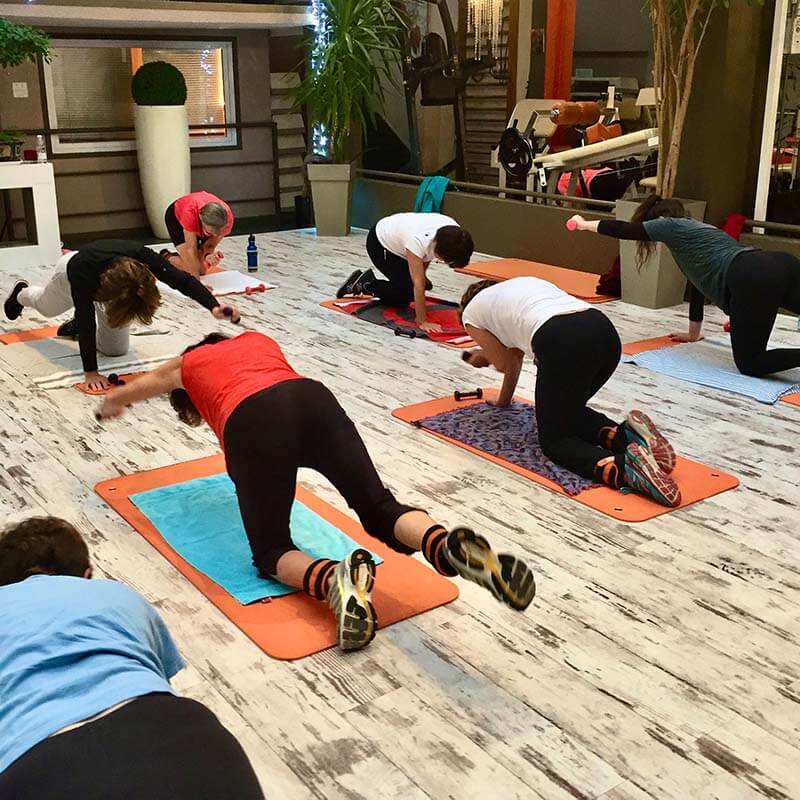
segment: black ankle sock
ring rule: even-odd
[[[443,575],[452,577],[458,574],[457,572],[447,560],[443,552],[443,545],[449,533],[440,525],[434,525],[424,534],[421,545],[421,551],[426,559],[434,568],[438,572]]]
[[[312,598],[322,601],[326,600],[328,595],[328,587],[329,579],[338,562],[328,559],[318,559],[310,564],[307,568],[303,580],[303,591]]]

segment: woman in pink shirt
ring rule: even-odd
[[[162,250],[162,255],[168,259],[172,265],[196,276],[204,275],[210,267],[216,266],[223,256],[215,250],[223,238],[231,232],[233,224],[233,215],[229,206],[219,198],[205,191],[198,191],[179,198],[166,209],[165,221],[171,240],[176,247],[177,253]]]

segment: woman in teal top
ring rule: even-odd
[[[610,220],[588,221],[577,215],[572,218],[576,230],[591,231],[614,237],[638,242],[638,261],[640,268],[658,241],[664,243],[691,284],[690,321],[688,333],[672,334],[678,341],[696,341],[702,338],[703,305],[706,298],[730,315],[733,356],[739,371],[745,375],[760,376],[800,367],[800,348],[767,349],[777,313],[782,308],[800,315],[800,260],[785,252],[770,252],[744,246],[716,227],[688,218],[681,201],[652,195],[639,206],[630,223]]]

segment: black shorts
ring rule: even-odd
[[[175,204],[174,202],[166,208],[164,219],[171,241],[176,247],[185,243],[185,232],[175,213]],[[198,249],[201,249],[207,237],[198,234],[197,239]]]

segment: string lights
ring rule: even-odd
[[[498,56],[501,44],[501,39],[503,8],[503,0],[468,0],[468,30],[474,33],[475,59],[479,58],[483,53],[485,42],[488,56]]]
[[[311,6],[312,24],[314,28],[314,39],[311,54],[311,68],[313,72],[318,73],[324,56],[324,51],[330,41],[331,32],[330,23],[325,4],[325,0],[312,0]],[[311,150],[314,155],[327,158],[330,154],[330,138],[324,126],[319,123],[313,123],[311,131]]]

